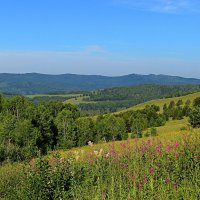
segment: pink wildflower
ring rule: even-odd
[[[173,187],[175,188],[173,189],[177,191],[177,183],[174,182]]]
[[[168,178],[166,178],[165,181],[166,184],[170,184],[168,183],[170,182]]]
[[[153,174],[155,170],[152,166],[149,170],[149,173],[152,174]]]
[[[179,146],[180,146],[178,142],[176,142],[174,146],[175,148],[179,148]]]
[[[198,160],[199,156],[195,155],[194,157],[193,155],[193,158],[196,162]]]

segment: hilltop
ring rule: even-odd
[[[52,92],[58,91],[81,90],[93,90],[106,88],[120,86],[127,86],[145,84],[162,84],[169,85],[192,84],[200,84],[200,79],[177,77],[179,76],[157,75],[152,74],[148,75],[144,75],[132,74],[121,76],[112,77],[108,76],[94,75],[81,75],[71,74],[51,75],[34,73],[20,74],[14,74],[2,73],[0,76],[0,92],[3,92],[17,94],[34,94]]]

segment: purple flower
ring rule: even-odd
[[[171,183],[170,182],[170,181],[167,177],[165,180],[166,185],[167,184]]]
[[[152,174],[153,174],[155,170],[152,166],[149,170],[149,173]]]

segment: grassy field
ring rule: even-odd
[[[72,97],[70,96],[75,97],[81,97],[79,96],[83,94],[76,94],[72,93],[74,94],[37,94],[31,95],[27,95],[25,96],[29,98],[42,97],[46,96],[49,97],[59,96],[62,97]]]
[[[82,147],[69,150],[58,150],[50,153],[41,159],[47,159],[48,161],[39,161],[36,166],[34,158],[30,163],[31,168],[25,175],[24,172],[28,165],[20,164],[6,164],[0,167],[0,199],[12,199],[17,196],[17,199],[48,199],[58,197],[61,199],[94,199],[99,200],[112,199],[161,199],[182,199],[195,200],[200,194],[199,169],[199,158],[198,154],[199,150],[200,129],[192,129],[188,124],[188,119],[168,121],[164,126],[157,128],[158,136],[152,137],[145,137],[138,139],[129,139],[126,141],[114,141],[106,143],[92,144]],[[200,92],[190,95],[174,98],[155,100],[129,108],[133,110],[142,109],[147,105],[155,104],[161,107],[166,103],[168,104],[172,99],[176,102],[181,98],[185,103],[189,98],[192,102],[195,98],[200,96]],[[67,192],[62,190],[67,182]],[[78,96],[76,101],[82,102]],[[186,138],[188,143],[184,143]],[[68,177],[68,173],[73,175]],[[58,159],[57,155],[61,156]]]
[[[66,151],[62,150],[53,152],[41,160],[36,161],[32,160],[29,167],[22,164],[7,164],[0,168],[0,199],[36,199],[85,199],[104,200],[108,199],[113,200],[117,199],[121,200],[128,199],[156,199],[161,200],[176,199],[197,200],[200,194],[199,185],[199,159],[198,155],[199,149],[200,133],[199,129],[191,129],[187,127],[187,119],[177,121],[170,121],[164,126],[158,128],[158,136],[138,139],[130,139],[126,141],[117,141],[87,146]],[[56,156],[60,153],[60,157]]]
[[[147,138],[152,138],[163,141],[163,142],[170,141],[174,141],[178,139],[183,135],[188,133],[189,132],[197,132],[200,130],[198,129],[191,129],[188,124],[188,119],[186,118],[182,120],[178,120],[168,121],[164,126],[158,127],[157,126],[157,130],[158,136],[154,137],[149,137]],[[50,153],[50,157],[53,154],[59,154],[63,157],[73,156],[78,154],[79,155],[84,155],[94,151],[97,151],[101,149],[108,149],[109,145],[114,144],[117,149],[121,147],[121,143],[122,144],[126,141],[113,141],[115,142],[111,142],[105,143],[103,142],[98,144],[90,145],[78,148],[74,148],[70,150],[64,151],[66,150],[53,151],[55,152]],[[136,140],[142,142],[148,140],[146,137],[144,137],[140,139],[133,139],[129,138],[128,140],[129,144],[133,146],[134,145]]]
[[[138,110],[146,108],[144,107],[148,105],[154,105],[152,104],[159,106],[161,109],[161,113],[162,111],[164,103],[165,104],[169,105],[169,103],[173,100],[175,103],[179,101],[177,100],[182,100],[184,104],[187,100],[190,100],[192,103],[195,98],[200,97],[200,92],[196,92],[198,93],[195,93],[179,97],[167,98],[161,99],[157,99],[145,102],[146,103],[142,103],[132,107],[120,111],[117,113],[124,112],[131,110]]]
[[[76,97],[66,100],[65,103],[70,103],[74,105],[77,105],[81,103],[95,103],[97,102],[91,101],[85,101],[82,99],[86,97],[80,96],[82,97],[78,96],[80,97]]]
[[[41,159],[33,159],[28,165],[23,163],[5,164],[0,167],[0,199],[31,199],[51,199],[53,195],[56,200],[58,196],[62,199],[94,199],[98,200],[115,199],[175,199],[181,199],[196,200],[200,192],[198,179],[199,175],[198,158],[200,131],[199,129],[193,129],[188,126],[188,118],[181,120],[168,121],[164,126],[157,128],[158,136],[152,137],[145,137],[138,139],[129,139],[125,141],[114,141],[106,143],[92,144],[82,147],[69,150],[58,150],[50,153]],[[188,138],[188,142],[192,149],[185,150],[184,138]],[[67,191],[61,190],[67,182]],[[141,157],[142,151],[145,151],[145,158]],[[157,157],[152,157],[152,151]],[[75,174],[71,177],[68,177],[69,174]],[[187,164],[186,169],[182,163]],[[178,154],[180,158],[176,158]]]

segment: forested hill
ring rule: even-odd
[[[0,92],[12,93],[17,94],[31,94],[51,92],[57,91],[76,90],[91,90],[100,89],[118,86],[127,86],[143,84],[174,84],[200,84],[200,79],[186,78],[179,77],[175,76],[159,75],[142,75],[132,74],[123,76],[113,77],[94,75],[77,75],[73,74],[53,75],[39,74],[35,73],[21,74],[8,74],[4,73],[0,75]]]

